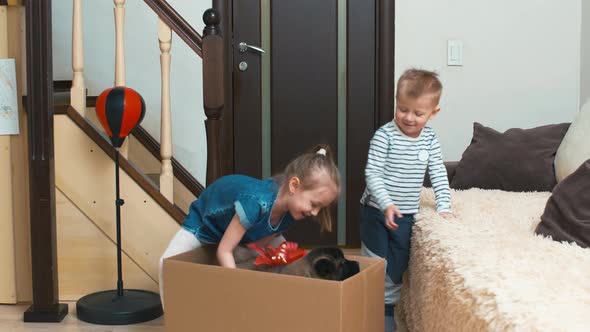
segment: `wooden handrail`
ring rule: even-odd
[[[62,80],[64,81],[54,81],[54,87],[57,91],[54,94],[54,115],[68,115],[72,121],[76,123],[82,130],[114,160],[114,154],[108,148],[108,139],[102,131],[92,125],[87,125],[82,121],[83,117],[75,115],[71,106],[69,92],[63,90],[68,90],[71,86],[71,81]],[[174,176],[197,198],[205,188],[177,159],[172,158]],[[150,153],[155,158],[161,161],[160,152],[160,144],[139,124],[131,133]],[[179,224],[183,223],[184,213],[180,208],[173,203],[165,205],[160,205],[166,210],[176,219]],[[153,183],[147,177],[134,174],[131,175],[141,187],[150,195],[154,197],[158,191],[145,184],[148,182]],[[130,174],[136,169],[138,173],[145,174],[134,165],[129,167],[122,164],[131,162],[121,160],[121,167]],[[89,96],[85,99],[88,107],[96,107],[97,96]],[[27,105],[28,96],[23,94],[21,101],[23,105]],[[164,201],[158,197],[154,198],[159,204]],[[172,209],[167,205],[173,205],[177,209]],[[177,211],[182,211],[182,217],[177,213]],[[26,106],[23,112],[27,112]],[[147,180],[138,179],[143,177]],[[90,123],[86,118],[86,122]]]
[[[176,158],[172,157],[171,161],[172,163],[174,177],[175,177],[196,197],[198,197],[204,189],[203,185],[197,180],[191,174]],[[139,126],[134,129],[132,133],[137,140],[156,158],[161,162],[160,143],[154,138],[142,127]]]
[[[159,191],[153,182],[136,166],[125,158],[120,158],[120,168],[124,171],[161,207],[181,226],[185,216],[184,212],[177,206],[168,201]],[[81,116],[74,108],[69,105],[58,105],[53,108],[53,114],[62,114],[67,116],[114,161],[116,151],[113,147],[104,133],[103,133],[89,121]]]
[[[163,0],[143,0],[158,16],[165,23],[192,49],[202,58],[202,37],[167,1]]]
[[[221,34],[219,13],[214,9],[209,9],[202,15],[205,25],[202,38],[166,0],[143,0],[159,16],[160,20],[185,41],[203,60],[203,105],[207,118],[205,122],[207,141],[207,171],[206,180],[207,186],[224,173],[221,157],[222,114],[225,100],[224,90],[225,86],[225,79],[224,68],[225,64],[224,47],[224,40]]]
[[[205,188],[176,158],[172,157],[173,175],[197,198]],[[153,157],[158,159],[161,163],[160,143],[140,125],[133,130],[131,134],[151,153]],[[87,96],[86,101],[88,107],[95,107],[97,96]],[[58,88],[68,84],[64,81],[58,81]]]

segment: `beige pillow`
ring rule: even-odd
[[[590,99],[586,102],[571,124],[556,153],[554,164],[557,182],[559,182],[572,173],[583,164],[585,160],[590,159],[590,146],[588,139],[590,132]]]

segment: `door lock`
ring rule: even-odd
[[[247,62],[243,61],[238,64],[238,67],[241,72],[242,71],[246,71],[248,67],[248,66]]]

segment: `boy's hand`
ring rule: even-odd
[[[397,223],[395,223],[395,216],[396,216],[402,219],[403,215],[398,209],[395,205],[390,205],[385,209],[384,213],[385,217],[385,226],[390,230],[395,230],[399,227]]]
[[[445,219],[451,219],[457,217],[451,212],[440,212],[439,215],[443,217]]]

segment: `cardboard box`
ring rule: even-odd
[[[384,260],[357,256],[347,256],[347,258],[359,261],[361,272],[342,282],[323,280],[238,269],[230,269],[216,266],[215,253],[209,247],[196,249],[164,260],[164,281],[165,326],[167,332],[194,331],[219,332],[276,332],[280,331],[307,332],[382,332],[384,328]]]

